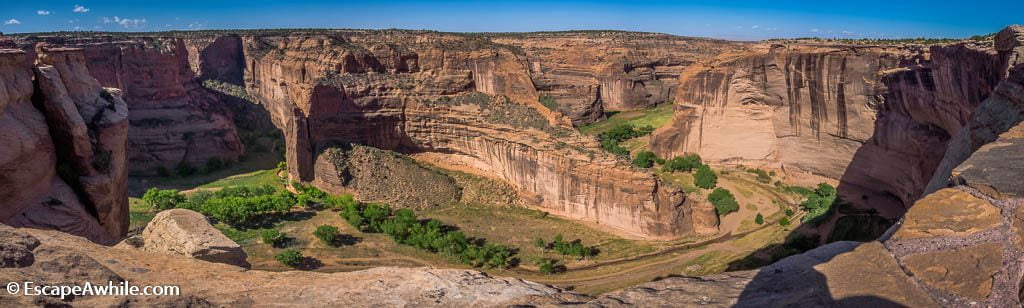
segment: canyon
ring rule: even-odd
[[[508,34],[467,34],[404,30],[271,30],[93,36],[32,35],[0,40],[0,91],[0,171],[0,215],[3,251],[0,277],[35,277],[58,284],[66,275],[157,284],[198,283],[175,303],[156,298],[81,299],[74,304],[175,305],[207,306],[296,303],[291,293],[306,289],[315,303],[358,305],[380,301],[396,305],[669,306],[679,304],[726,306],[805,305],[1006,306],[1021,305],[1024,247],[1020,148],[1024,110],[1024,27],[1011,26],[986,39],[931,45],[844,44],[833,42],[786,40],[745,43],[615,31]],[[232,108],[201,82],[209,80],[240,87],[255,98],[284,136],[287,177],[334,193],[353,192],[336,157],[346,144],[358,144],[413,156],[428,154],[435,161],[509,184],[530,208],[607,227],[617,234],[654,241],[718,233],[719,217],[710,203],[696,200],[654,174],[602,150],[597,139],[573,128],[603,119],[606,113],[674,104],[673,118],[650,137],[649,149],[666,158],[696,153],[713,165],[755,166],[788,174],[807,174],[833,179],[843,200],[897,222],[878,239],[863,243],[840,241],[783,259],[765,268],[700,277],[671,277],[594,297],[526,281],[459,270],[384,268],[348,273],[264,272],[130,248],[107,248],[128,234],[127,178],[220,160],[235,161],[246,152]],[[43,268],[58,260],[77,260],[56,273]],[[25,298],[0,297],[0,303],[25,304]],[[373,290],[401,290],[384,297]],[[273,281],[280,287],[260,288]]]

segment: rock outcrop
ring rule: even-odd
[[[82,48],[89,72],[102,86],[121,89],[130,110],[130,124],[128,144],[129,172],[133,174],[150,175],[198,169],[206,165],[210,160],[233,161],[245,151],[230,113],[217,94],[204,88],[197,77],[228,79],[240,83],[241,63],[225,63],[225,53],[230,54],[231,40],[211,44],[204,55],[186,45],[184,39],[169,37],[128,37],[106,36],[85,37],[73,36],[30,36],[18,40],[23,49],[31,49],[33,45]]]
[[[397,153],[358,145],[340,145],[326,148],[318,155],[314,166],[316,174],[314,184],[328,189],[330,193],[338,194],[352,192],[364,202],[378,202],[404,208],[422,209],[434,206],[450,205],[461,200],[461,191],[455,180],[435,170],[426,168],[410,158]]]
[[[840,180],[840,193],[849,201],[878,210],[893,219],[921,196],[940,162],[949,141],[965,124],[973,112],[1005,76],[1000,74],[1003,63],[997,53],[985,45],[968,42],[927,48],[919,46],[854,46],[799,43],[764,45],[743,53],[722,55],[719,60],[704,68],[694,68],[683,73],[676,114],[672,122],[656,132],[651,144],[657,153],[669,157],[694,151],[711,162],[765,165],[791,172],[808,172]]]
[[[421,268],[377,268],[355,272],[323,273],[294,271],[284,272],[270,272],[241,269],[235,266],[205,262],[183,256],[100,246],[59,232],[9,228],[0,224],[1,260],[18,260],[0,267],[0,279],[7,281],[31,281],[38,285],[81,285],[87,282],[106,286],[109,280],[117,284],[125,280],[134,286],[148,286],[167,285],[180,286],[180,296],[89,296],[70,298],[65,301],[53,297],[0,294],[0,306],[70,305],[79,306],[183,306],[192,307],[305,305],[312,306],[376,307],[381,306],[448,307],[491,307],[542,302],[585,301],[588,297],[564,292],[556,288],[516,279],[490,277],[483,273],[465,270]],[[8,246],[17,251],[17,255],[8,253]]]
[[[668,297],[695,303],[704,302],[724,306],[755,307],[772,306],[874,306],[955,307],[979,306],[1002,307],[1020,307],[1024,295],[1024,191],[1021,151],[1024,143],[1024,65],[1017,65],[971,115],[956,136],[949,140],[949,150],[941,164],[958,164],[949,175],[936,171],[936,179],[947,181],[911,205],[900,223],[890,229],[877,241],[866,243],[837,242],[788,258],[756,271],[731,273],[699,278],[671,278],[634,287],[608,295],[607,303],[664,303]]]
[[[672,102],[677,91],[679,74],[686,66],[713,56],[723,51],[738,47],[739,43],[699,38],[682,37],[662,34],[610,31],[581,31],[569,32],[495,34],[490,39],[495,42],[515,46],[523,50],[529,65],[530,75],[539,95],[549,97],[557,103],[557,110],[569,116],[575,125],[591,123],[603,117],[605,111],[616,111],[648,108],[660,104]]]
[[[87,72],[82,51],[77,49],[45,48],[39,51],[39,65],[33,69],[25,52],[10,49],[0,51],[0,76],[4,84],[0,99],[0,109],[3,113],[0,137],[5,145],[0,151],[0,188],[0,199],[4,199],[0,214],[0,221],[8,225],[58,230],[82,236],[99,243],[112,244],[128,230],[126,160],[127,109],[117,89],[103,89]]]
[[[141,235],[142,244],[141,249],[146,251],[181,255],[211,262],[229,264],[247,268],[250,264],[246,261],[247,255],[239,245],[212,226],[204,215],[190,210],[182,209],[171,209],[159,213],[146,226]]]
[[[450,163],[464,165],[514,185],[537,208],[563,216],[596,222],[631,234],[651,238],[670,238],[716,227],[693,218],[714,214],[712,208],[692,208],[680,190],[663,185],[649,173],[637,170],[599,150],[595,141],[568,128],[568,121],[540,105],[521,55],[515,49],[470,37],[429,32],[399,31],[341,31],[327,35],[246,36],[246,83],[249,94],[262,98],[275,122],[285,132],[289,173],[296,180],[318,183],[315,163],[325,146],[338,142],[350,142],[406,153],[439,153],[447,155]]]

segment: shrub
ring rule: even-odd
[[[717,184],[717,177],[708,165],[700,165],[694,175],[694,184],[698,187],[706,189],[710,189],[714,188]]]
[[[275,254],[275,259],[281,263],[285,265],[293,268],[298,266],[301,262],[304,257],[303,257],[302,253],[297,250],[293,249],[286,249],[276,255]]]
[[[640,168],[649,168],[653,167],[654,163],[658,158],[653,152],[649,151],[641,151],[637,155],[632,162],[633,165]]]
[[[547,245],[544,239],[542,238],[535,238],[533,242],[533,245],[538,248],[540,248],[546,251]]]
[[[755,174],[757,177],[756,176],[757,181],[761,182],[766,184],[771,183],[771,177],[768,172],[765,171],[761,169],[748,169],[747,172]]]
[[[259,218],[272,214],[280,214],[287,213],[296,203],[295,198],[287,191],[279,191],[268,185],[260,186],[240,186],[228,187],[212,193],[205,193],[189,198],[187,208],[197,211],[218,221],[237,227],[250,225]]]
[[[334,246],[340,234],[338,228],[334,226],[326,225],[322,225],[317,227],[313,233],[316,237],[326,244]]]
[[[739,205],[732,193],[726,189],[722,188],[716,188],[712,193],[708,195],[708,201],[714,205],[719,216],[722,216],[739,210]]]
[[[540,103],[547,108],[552,111],[556,111],[558,107],[558,103],[557,102],[554,98],[547,96],[542,96],[538,99]]]
[[[537,265],[541,273],[548,274],[553,274],[561,271],[561,267],[562,266],[558,265],[558,260],[544,258],[537,261]]]
[[[296,181],[292,181],[291,184],[301,195],[307,195],[311,198],[320,199],[327,197],[327,194],[318,188],[314,186],[310,185],[306,185],[302,183]]]
[[[785,212],[786,216],[792,216],[794,213],[795,212],[791,209],[787,208],[786,210],[785,208]]]
[[[271,245],[274,247],[278,247],[282,246],[285,242],[287,238],[284,234],[275,229],[269,229],[261,232],[261,239],[263,243]]]
[[[356,201],[353,195],[349,194],[345,194],[337,196],[332,195],[325,198],[324,202],[329,208],[337,210],[343,210],[347,208],[351,205],[358,205],[358,201]]]
[[[754,220],[756,224],[761,225],[764,223],[764,218],[761,213],[758,213],[755,218],[755,220]]]
[[[565,241],[562,235],[557,235],[549,246],[553,248],[556,251],[563,255],[577,257],[581,259],[593,256],[597,254],[597,248],[584,246],[579,239],[572,241]]]
[[[665,162],[662,168],[663,171],[668,172],[677,172],[675,171],[687,172],[691,171],[701,165],[702,163],[700,156],[696,154],[690,154],[680,157],[676,157],[672,159]]]
[[[286,171],[287,169],[287,163],[284,161],[282,161],[277,164],[277,169],[281,171]]]
[[[173,189],[163,190],[156,188],[151,188],[143,195],[142,200],[149,206],[157,210],[166,210],[175,208],[182,204],[186,203],[186,197],[178,191]]]
[[[779,221],[779,223],[780,225],[786,227],[784,226],[789,226],[791,223],[788,217],[782,217]]]

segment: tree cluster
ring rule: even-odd
[[[734,196],[729,190],[722,188],[717,188],[708,195],[708,200],[715,208],[719,216],[723,216],[729,213],[735,212],[739,210],[739,205]]]
[[[565,241],[561,234],[555,236],[554,240],[548,244],[541,238],[536,238],[534,241],[534,245],[545,250],[553,250],[563,255],[570,256],[574,256],[580,259],[582,259],[596,255],[599,251],[594,247],[584,246],[579,239],[572,241]]]
[[[261,232],[261,239],[263,243],[268,244],[274,247],[283,247],[287,241],[287,237],[282,233],[276,229],[268,229]]]
[[[412,210],[404,209],[393,211],[387,206],[376,204],[367,204],[351,203],[345,205],[340,214],[352,226],[365,232],[386,234],[398,243],[441,254],[445,256],[476,267],[508,268],[514,265],[516,261],[514,257],[515,251],[505,246],[486,243],[482,240],[474,240],[467,237],[460,231],[455,231],[436,220],[419,220]]]
[[[801,203],[800,207],[808,213],[801,219],[804,222],[810,221],[822,217],[828,214],[834,204],[839,202],[836,189],[832,186],[825,183],[820,183],[811,194],[807,194],[807,199]]]
[[[667,172],[674,172],[678,171],[683,172],[689,172],[698,167],[702,165],[701,157],[697,154],[690,154],[678,157],[666,161],[662,167],[662,171]]]
[[[657,155],[650,151],[640,151],[637,155],[632,162],[633,165],[640,168],[649,168],[653,167],[655,163],[665,163],[664,159],[660,159]]]
[[[199,212],[218,221],[237,227],[242,227],[250,225],[267,215],[287,213],[296,203],[294,196],[289,192],[276,189],[268,185],[260,185],[258,186],[238,186],[228,187],[215,192],[211,191],[198,191],[187,198],[177,190],[163,190],[152,188],[143,196],[143,200],[155,208],[159,209],[184,208]]]
[[[701,165],[696,168],[696,172],[694,174],[694,182],[695,186],[706,189],[711,189],[716,187],[717,183],[717,177],[708,165]]]
[[[654,131],[654,127],[649,125],[641,127],[636,127],[628,122],[614,127],[609,131],[599,134],[598,136],[602,148],[610,152],[619,156],[625,157],[629,157],[629,150],[619,144],[623,141],[639,137],[650,134]]]

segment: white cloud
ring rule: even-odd
[[[16,19],[11,19],[5,22],[4,21],[4,25],[17,25],[22,23]]]
[[[37,13],[39,15],[49,15],[51,12],[47,10],[38,10]]]
[[[125,28],[140,28],[145,26],[148,20],[142,19],[121,18],[117,16],[112,17],[114,18],[102,17],[101,22],[105,24],[114,23],[119,25]]]
[[[74,28],[75,30],[79,30],[82,28],[79,26],[75,26]]]
[[[814,28],[816,29],[812,29],[809,31],[813,32],[818,33],[816,32],[820,32],[820,29]]]
[[[74,7],[73,12],[78,13],[86,13],[92,10],[83,6],[79,5],[76,4]]]
[[[757,29],[761,27],[759,25],[755,25],[750,28],[752,29]]]

